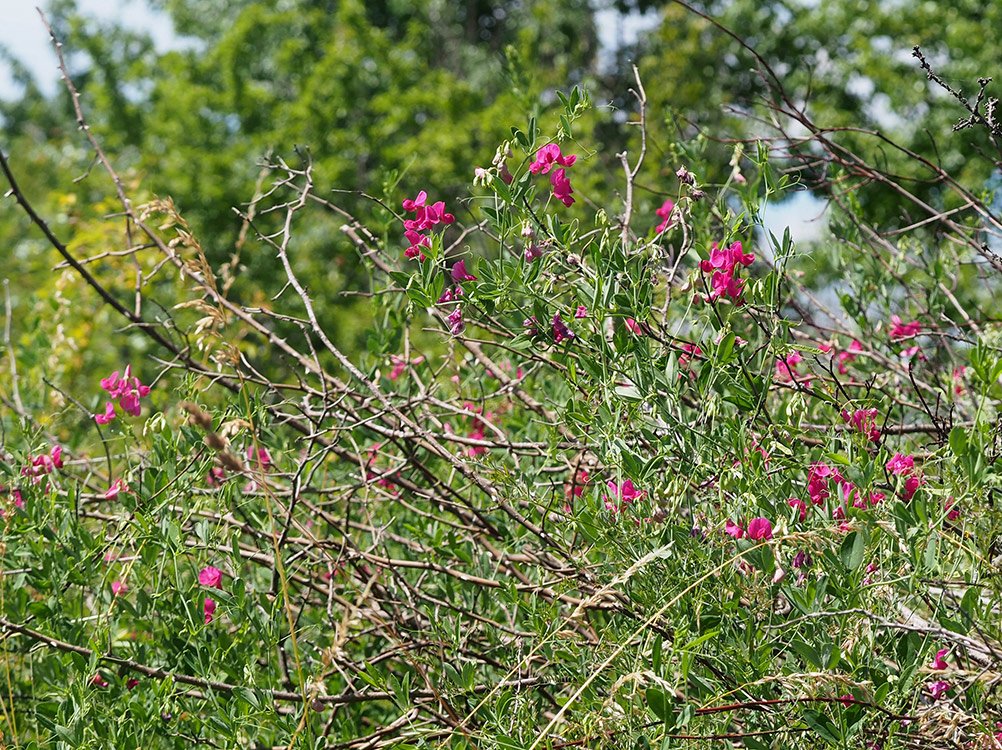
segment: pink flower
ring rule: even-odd
[[[588,313],[587,306],[581,305],[576,309],[575,316],[576,319],[582,319],[587,317]]]
[[[900,317],[896,315],[891,315],[891,324],[889,335],[892,341],[898,341],[914,337],[921,331],[922,326],[920,322],[916,321],[908,323],[903,323]]]
[[[455,301],[457,301],[465,295],[461,286],[458,285],[454,287],[445,287],[442,294],[440,296],[437,301],[438,304],[443,304]]]
[[[226,476],[225,468],[218,466],[216,466],[211,468],[206,476],[206,482],[209,487],[215,487],[221,485]]]
[[[426,259],[422,248],[430,248],[430,241],[428,237],[412,230],[407,230],[404,234],[410,244],[405,251],[405,257],[409,259],[418,258],[420,262]]]
[[[663,203],[661,207],[655,211],[656,215],[663,220],[656,228],[655,233],[660,234],[671,225],[677,223],[672,218],[672,213],[674,209],[674,203],[671,199],[667,199]]]
[[[112,592],[116,597],[130,590],[127,584],[119,580],[115,580],[111,585]]]
[[[816,505],[821,505],[829,496],[829,482],[833,480],[841,485],[846,481],[839,470],[823,463],[815,463],[810,467],[808,475],[808,493],[812,502]]]
[[[882,434],[876,424],[877,410],[874,408],[869,409],[858,409],[851,414],[845,410],[842,411],[842,417],[845,422],[850,424],[854,427],[856,431],[866,436],[871,442],[878,442]]]
[[[390,380],[396,380],[404,373],[409,365],[416,365],[421,364],[424,360],[424,356],[419,356],[409,361],[398,355],[390,355],[390,361],[394,365],[388,376]]]
[[[128,493],[129,491],[128,485],[121,479],[116,479],[109,488],[103,495],[104,499],[111,500],[115,499],[123,492]]]
[[[802,373],[798,370],[798,366],[803,360],[802,355],[795,350],[782,359],[777,359],[775,366],[775,377],[779,382],[788,383],[794,382],[809,388],[814,377],[809,373]]]
[[[255,449],[251,444],[246,449],[245,454],[248,462],[252,467],[262,471],[267,471],[272,464],[272,459],[269,452],[266,448],[259,448]]]
[[[638,336],[643,335],[643,331],[640,325],[632,318],[625,318],[625,325],[633,334]]]
[[[477,277],[468,273],[465,264],[465,260],[460,259],[452,266],[451,273],[451,277],[455,283],[460,283],[466,281],[473,281],[477,279]]]
[[[537,152],[535,161],[529,167],[530,172],[534,174],[546,174],[550,172],[551,168],[555,165],[566,167],[570,167],[576,162],[576,155],[562,155],[559,145],[551,143],[539,149]]]
[[[147,396],[150,392],[150,388],[142,384],[138,377],[133,377],[131,373],[131,365],[127,365],[121,378],[118,371],[114,371],[111,376],[100,381],[101,387],[108,393],[111,398],[118,399],[118,405],[124,411],[133,416],[137,416],[141,413],[140,398]],[[97,415],[94,419],[103,425],[115,418],[113,412],[109,413],[110,405],[108,405],[102,418],[108,421],[99,421]]]
[[[798,510],[799,519],[802,523],[806,519],[807,511],[805,502],[798,498],[791,498],[787,501],[789,506]]]
[[[126,683],[126,687],[128,690],[132,690],[139,685],[139,680],[133,677],[128,679]]]
[[[631,480],[627,479],[620,485],[611,480],[607,482],[607,486],[613,493],[613,497],[603,496],[605,507],[614,513],[623,512],[627,507],[647,494],[646,491],[637,490]]]
[[[927,686],[933,700],[938,700],[944,694],[951,689],[951,685],[947,682],[943,680],[939,680],[931,683]]]
[[[854,696],[850,694],[844,694],[837,699],[847,708],[852,706],[855,702]]]
[[[105,410],[103,414],[95,414],[94,419],[97,424],[104,425],[108,424],[115,419],[116,414],[114,408],[113,402],[106,402]]]
[[[837,354],[838,370],[839,374],[848,374],[848,364],[854,361],[862,350],[862,344],[857,340],[853,340],[848,349]]]
[[[711,249],[709,258],[700,262],[700,269],[705,273],[711,273],[710,287],[711,291],[704,301],[713,302],[723,297],[731,299],[735,304],[742,304],[741,294],[745,280],[736,278],[735,274],[739,266],[750,266],[754,259],[753,253],[744,253],[741,242],[736,242],[727,248],[721,249],[715,242]]]
[[[539,335],[539,325],[536,316],[532,316],[524,320],[522,325],[526,330],[527,335],[534,337]]]
[[[585,487],[590,481],[590,475],[587,469],[582,468],[577,470],[573,478],[573,482],[565,486],[565,494],[568,500],[581,497],[584,491]]]
[[[754,255],[750,253],[744,253],[741,241],[737,241],[723,250],[714,242],[711,248],[709,259],[700,261],[700,268],[705,273],[717,271],[730,275],[738,265],[749,266],[754,262]]]
[[[930,669],[939,671],[947,669],[949,665],[944,658],[949,653],[949,649],[944,648],[937,651],[930,667]]]
[[[722,297],[731,299],[739,305],[742,301],[742,291],[745,280],[733,277],[727,273],[721,272],[714,272],[711,278],[711,288],[709,296],[706,299],[707,302],[712,302]]]
[[[423,190],[419,192],[414,200],[405,199],[402,204],[403,209],[408,212],[415,212],[419,207],[423,207],[427,198],[427,193]]]
[[[886,467],[889,472],[895,475],[909,475],[914,469],[914,458],[910,455],[906,455],[899,453],[895,453],[893,457],[887,462]]]
[[[692,359],[697,359],[703,356],[703,352],[697,344],[688,343],[684,343],[679,346],[683,353],[679,355],[678,362],[680,368],[687,369]]]
[[[954,499],[951,497],[945,501],[946,517],[948,521],[955,521],[959,519],[961,515],[961,510],[954,504]]]
[[[533,262],[542,256],[543,252],[542,247],[534,242],[530,242],[525,246],[523,255],[526,263],[530,263]]]
[[[558,169],[552,173],[550,178],[553,189],[553,196],[562,202],[565,206],[570,207],[576,200],[571,196],[573,192],[570,181],[564,169]]]
[[[430,241],[428,237],[420,233],[431,229],[440,224],[452,224],[455,220],[455,216],[445,211],[444,201],[439,201],[431,205],[426,205],[427,193],[421,190],[414,200],[407,199],[402,202],[404,210],[415,214],[415,219],[408,219],[403,222],[405,230],[404,234],[410,245],[405,251],[405,257],[412,259],[417,258],[422,262],[425,258],[423,248],[430,247]]]
[[[955,395],[962,395],[964,391],[964,379],[966,372],[966,367],[960,366],[953,369],[952,374],[952,379],[954,384],[953,389]]]
[[[212,566],[207,566],[200,571],[198,577],[199,583],[204,586],[212,588],[221,588],[222,571]]]
[[[217,604],[212,598],[206,597],[203,604],[204,620],[205,624],[208,624],[212,622],[216,609]]]
[[[90,681],[91,685],[102,688],[108,687],[109,683],[108,683],[99,672],[94,674]]]
[[[921,477],[913,475],[907,477],[902,492],[902,498],[905,502],[911,500],[922,483]]]
[[[725,523],[725,527],[724,529],[725,533],[736,539],[744,538],[745,532],[742,526],[728,519]]]
[[[756,541],[772,539],[773,535],[773,530],[771,522],[767,519],[763,517],[757,517],[752,519],[748,522],[747,533],[748,538]]]
[[[463,331],[464,327],[462,312],[461,308],[458,305],[447,317],[450,333],[453,335],[457,335]]]
[[[552,330],[555,343],[559,344],[566,340],[571,340],[575,338],[575,335],[563,322],[559,313],[554,315],[552,322]]]

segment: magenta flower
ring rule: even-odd
[[[104,679],[100,672],[94,674],[90,681],[91,685],[102,688],[108,687],[109,683]]]
[[[412,200],[408,199],[405,199],[402,204],[403,209],[408,212],[414,212],[419,208],[424,206],[427,198],[427,193],[423,190],[417,194],[416,198]]]
[[[222,571],[215,567],[211,566],[207,566],[200,571],[198,575],[199,583],[203,586],[214,588],[221,588]]]
[[[829,484],[832,479],[841,484],[845,479],[837,469],[823,463],[815,463],[810,467],[808,475],[808,493],[812,502],[816,505],[821,505],[829,496]]]
[[[204,600],[203,608],[204,618],[204,623],[208,624],[212,622],[216,610],[217,604],[212,598],[206,597]]]
[[[103,495],[104,499],[111,500],[115,499],[123,492],[128,493],[129,491],[128,485],[121,479],[116,479],[109,488]]]
[[[560,314],[558,313],[554,315],[552,322],[552,330],[555,343],[559,344],[566,340],[570,340],[575,338],[575,334],[570,330],[562,320]]]
[[[450,333],[453,335],[457,335],[463,331],[464,327],[462,312],[461,308],[458,305],[447,317]]]
[[[914,458],[910,455],[906,455],[899,453],[895,453],[893,457],[887,462],[886,467],[889,472],[896,475],[909,475],[914,469]]]
[[[742,526],[728,519],[725,523],[725,527],[724,529],[725,533],[736,539],[740,539],[744,537],[745,531]]]
[[[767,519],[763,517],[757,517],[752,519],[748,522],[747,533],[748,538],[756,541],[772,539],[773,535],[773,528],[771,522]]]
[[[947,669],[949,665],[944,658],[949,653],[949,649],[944,648],[937,651],[930,667],[930,669],[939,671]]]
[[[721,298],[729,298],[736,304],[742,304],[741,294],[745,280],[735,276],[739,266],[750,266],[754,259],[754,255],[750,253],[744,253],[741,242],[736,242],[726,248],[720,248],[716,242],[712,245],[709,258],[700,262],[700,269],[705,273],[712,274],[710,281],[711,290],[704,302],[714,302]]]
[[[570,167],[576,162],[576,155],[562,155],[559,145],[551,143],[539,149],[537,152],[535,161],[529,167],[530,172],[534,174],[546,174],[550,172],[551,168],[555,165],[566,167]]]
[[[588,313],[587,306],[581,305],[576,309],[575,316],[576,319],[582,319],[587,317]]]
[[[116,597],[128,591],[129,589],[128,585],[120,580],[115,580],[111,585],[112,592]]]
[[[838,370],[840,374],[848,374],[848,364],[854,361],[862,350],[862,344],[857,340],[853,340],[848,349],[837,354]]]
[[[878,442],[882,434],[876,424],[877,409],[873,408],[870,409],[858,409],[851,414],[847,411],[843,410],[841,416],[845,422],[852,425],[856,431],[864,435],[872,442]]]
[[[418,258],[420,262],[425,260],[423,249],[431,246],[429,238],[413,230],[407,230],[404,234],[410,244],[405,251],[405,257],[409,259]]]
[[[539,325],[536,316],[532,316],[524,320],[522,325],[526,330],[527,335],[534,337],[539,335]]]
[[[950,521],[957,521],[961,516],[961,510],[955,505],[954,498],[950,498],[945,501],[946,518]]]
[[[629,317],[625,319],[625,326],[629,329],[631,333],[638,336],[643,335],[643,330],[636,320]]]
[[[412,259],[417,258],[422,262],[425,258],[423,248],[431,247],[429,237],[420,233],[431,229],[440,224],[452,224],[456,218],[450,213],[446,212],[444,201],[439,201],[431,205],[426,205],[427,193],[421,190],[414,200],[407,199],[402,202],[404,210],[415,214],[415,218],[404,220],[405,237],[410,244],[405,253],[405,257]]]
[[[905,501],[910,501],[915,494],[918,488],[922,485],[922,481],[921,477],[913,475],[907,477],[902,492],[902,499]]]
[[[414,358],[409,361],[403,357],[394,354],[390,356],[390,360],[393,365],[392,369],[388,376],[390,380],[396,380],[404,373],[409,366],[421,364],[425,360],[424,356],[419,356]]]
[[[534,242],[530,242],[525,246],[523,255],[525,262],[529,263],[533,262],[542,256],[543,250],[541,246]]]
[[[126,682],[126,688],[131,691],[132,690],[139,685],[139,679],[132,677],[134,678],[129,678]]]
[[[793,351],[785,357],[781,359],[777,359],[775,365],[775,379],[780,382],[785,383],[797,383],[807,388],[811,387],[813,376],[809,373],[803,373],[799,371],[798,365],[803,362],[803,357],[799,352]]]
[[[672,219],[672,213],[674,209],[674,203],[671,199],[667,199],[663,203],[661,207],[655,211],[656,215],[663,220],[656,228],[655,233],[660,234],[670,226],[674,225],[676,221]]]
[[[954,394],[958,396],[963,394],[965,389],[964,386],[964,379],[966,372],[966,366],[960,366],[953,369],[952,374],[952,379],[954,384],[953,388]]]
[[[108,424],[115,419],[116,413],[112,402],[106,402],[105,411],[101,414],[95,414],[93,418],[97,424],[104,425]]]
[[[689,343],[684,343],[679,346],[682,352],[679,356],[678,361],[679,367],[683,369],[687,369],[692,359],[697,359],[703,356],[703,352],[697,344]]]
[[[452,266],[451,273],[451,277],[456,284],[466,281],[475,281],[477,277],[468,273],[465,264],[465,260],[460,259]]]
[[[119,377],[119,371],[114,371],[111,376],[100,381],[101,387],[108,393],[111,398],[118,400],[118,404],[121,409],[132,416],[139,416],[141,412],[140,399],[150,394],[150,388],[142,384],[138,377],[131,376],[131,365],[126,365],[123,377]],[[107,404],[104,415],[96,415],[95,420],[101,424],[106,424],[114,418],[114,414],[111,404]]]
[[[621,513],[629,506],[646,495],[646,491],[637,490],[631,480],[627,479],[620,485],[611,480],[607,482],[607,486],[613,494],[612,498],[603,494],[604,503],[606,508],[614,513]]]
[[[570,181],[564,169],[558,169],[551,174],[551,182],[554,197],[561,201],[565,206],[570,207],[576,200],[571,196],[573,192]]]
[[[221,485],[226,477],[226,473],[224,467],[216,466],[211,468],[206,476],[206,482],[209,487],[215,487]]]
[[[891,326],[889,331],[889,335],[892,341],[899,341],[914,337],[920,332],[922,327],[921,323],[917,321],[913,321],[909,323],[904,323],[898,315],[891,315]]]
[[[951,685],[947,682],[943,680],[937,680],[927,686],[931,695],[934,700],[939,700],[941,696],[951,689]]]
[[[248,462],[255,468],[262,471],[267,471],[272,464],[272,458],[268,450],[264,447],[255,449],[252,445],[246,448],[245,454]]]
[[[799,521],[803,522],[806,519],[807,511],[805,502],[799,498],[791,498],[787,500],[789,506],[798,510]]]

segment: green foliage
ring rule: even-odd
[[[574,4],[164,2],[163,7],[205,46],[159,58],[141,41],[69,25],[92,64],[81,92],[99,142],[123,169],[124,206],[100,167],[74,185],[59,171],[58,138],[38,155],[12,152],[13,196],[46,217],[67,246],[36,240],[42,222],[13,213],[0,227],[14,248],[14,314],[6,315],[0,395],[0,603],[4,650],[0,702],[4,742],[13,747],[674,747],[992,747],[997,706],[999,475],[998,263],[984,239],[992,225],[978,187],[989,166],[972,164],[943,184],[940,205],[970,204],[947,216],[904,194],[895,165],[863,161],[895,201],[855,189],[859,163],[825,175],[831,230],[813,246],[765,230],[761,209],[797,188],[796,149],[775,155],[767,135],[737,143],[715,139],[743,126],[720,109],[757,85],[723,83],[746,54],[691,15],[655,33],[649,55],[668,39],[698,72],[656,71],[618,115],[598,106],[600,90],[570,85],[595,52],[591,20]],[[751,29],[758,48],[829,23],[841,3],[801,8],[782,26],[778,7],[723,3],[717,15]],[[420,244],[401,225],[423,212],[397,208],[423,190],[457,216],[454,224],[433,207]],[[823,125],[853,123],[851,108],[827,110],[834,84],[819,89]],[[130,362],[146,391],[101,379]],[[822,134],[801,147],[834,161],[843,151]],[[714,59],[727,63],[711,96],[699,93]],[[697,134],[677,125],[691,113],[721,131]],[[560,168],[573,184],[573,205],[559,200]],[[20,145],[34,138],[24,119],[10,132]],[[71,258],[85,263],[83,272],[50,268]],[[9,116],[41,118],[36,101]],[[556,144],[564,161],[539,167]],[[465,9],[466,26],[441,22]]]

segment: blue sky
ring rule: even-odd
[[[41,0],[0,0],[0,43],[31,69],[45,90],[52,90],[58,79],[55,56],[35,8],[48,3]],[[165,48],[178,43],[170,21],[161,14],[153,12],[143,0],[78,0],[78,5],[83,12],[102,18],[119,18],[128,25],[148,30],[160,48]],[[5,65],[0,62],[0,97],[16,96],[18,92]]]

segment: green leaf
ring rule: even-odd
[[[847,569],[851,571],[857,569],[861,564],[865,555],[866,539],[863,533],[859,531],[854,531],[849,533],[842,543],[840,550],[840,558]]]
[[[839,744],[841,740],[840,732],[833,722],[823,713],[813,710],[806,710],[803,715],[804,723],[820,737],[826,742],[833,745]]]

